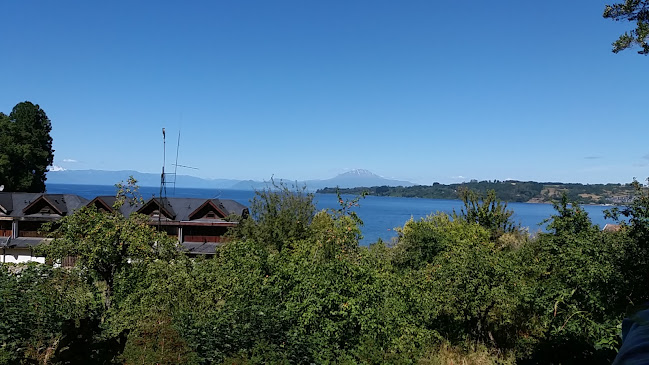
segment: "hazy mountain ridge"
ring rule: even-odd
[[[47,174],[47,179],[46,183],[63,184],[102,185],[113,185],[121,181],[126,181],[131,175],[135,178],[140,186],[160,187],[161,175],[154,173],[146,173],[130,170],[113,171],[99,170],[64,170],[62,171],[49,171]],[[204,179],[192,176],[184,175],[176,175],[176,186],[180,187],[199,188],[229,188],[241,180],[227,179]],[[173,175],[167,175],[167,182],[173,179]]]
[[[139,186],[149,186],[153,187],[160,186],[161,174],[151,173],[146,173],[130,170],[115,171],[97,170],[65,170],[61,171],[48,171],[47,176],[47,183],[54,184],[110,185],[126,180],[130,176],[137,178]],[[330,179],[298,181],[284,178],[274,178],[273,181],[277,184],[281,184],[305,186],[310,190],[321,189],[327,187],[333,187],[350,188],[362,186],[414,186],[411,182],[383,178],[365,169],[357,169],[340,174]],[[176,175],[176,187],[193,188],[214,188],[244,190],[255,190],[262,189],[271,185],[270,179],[265,181],[226,179],[205,179],[187,175]],[[174,176],[168,175],[166,180],[171,181]]]

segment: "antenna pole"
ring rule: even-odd
[[[165,128],[162,128],[163,142],[163,163],[162,167],[161,180],[159,198],[159,205],[160,203],[158,214],[158,231],[162,230],[161,229],[161,213],[163,202],[163,188],[166,196],[165,175],[166,153],[166,139]]]
[[[174,166],[174,197],[175,195],[175,191],[177,174],[178,160],[179,153],[180,137],[180,129],[178,132],[177,148],[176,153],[176,158]]]

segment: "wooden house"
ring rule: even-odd
[[[118,212],[127,217],[135,213],[149,216],[149,224],[177,239],[182,250],[191,255],[213,255],[217,247],[225,242],[228,228],[236,226],[238,222],[230,217],[246,218],[249,213],[245,206],[233,200],[189,198],[152,198],[142,203],[121,205]],[[0,192],[0,248],[2,256],[0,262],[17,263],[33,261],[44,262],[44,257],[36,257],[33,253],[33,247],[47,239],[41,229],[43,223],[54,222],[84,206],[91,206],[101,211],[114,212],[116,196],[99,196],[89,201],[82,197],[71,194],[51,194],[8,192]]]
[[[0,248],[2,256],[0,261],[4,263],[19,263],[33,261],[44,262],[44,258],[35,256],[32,248],[41,243],[45,238],[41,230],[43,223],[54,222],[87,204],[88,200],[79,196],[71,194],[57,194],[0,192]]]
[[[184,251],[191,255],[211,255],[215,253],[216,248],[226,240],[225,236],[229,228],[239,223],[231,217],[247,218],[249,214],[247,207],[233,200],[222,199],[178,198],[151,198],[143,203],[133,204],[123,204],[119,209],[120,213],[126,216],[135,213],[149,216],[149,224],[177,239]],[[116,197],[108,196],[98,196],[87,204],[98,209],[112,212]]]

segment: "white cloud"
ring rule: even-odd
[[[65,171],[66,169],[60,166],[53,165],[49,167],[48,166],[48,171]]]
[[[70,163],[74,163],[78,162],[77,160],[73,159],[69,159],[65,158],[67,159],[63,159],[63,162]]]

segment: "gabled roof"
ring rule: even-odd
[[[244,205],[234,200],[226,199],[212,199],[212,201],[219,201],[218,207],[219,205],[225,211],[227,215],[235,214],[245,218],[248,214],[248,208]]]
[[[54,194],[7,192],[0,192],[0,215],[20,218],[27,217],[31,219],[40,218],[50,220],[56,217],[40,215],[40,209],[45,205],[49,206],[53,212],[61,216],[68,215],[83,206],[90,205],[97,205],[110,211],[114,210],[113,206],[116,200],[116,196],[98,196],[91,200],[72,194]],[[196,220],[202,218],[197,216],[201,209],[213,210],[217,216],[216,220],[222,219],[234,213],[245,218],[248,214],[248,208],[234,200],[224,199],[178,198],[152,198],[143,204],[139,203],[132,204],[126,203],[119,208],[119,212],[127,217],[134,212],[149,214],[156,208],[168,219],[180,222]],[[160,204],[161,200],[165,204]]]
[[[54,212],[60,215],[67,215],[85,205],[89,200],[74,194],[60,194],[9,192],[0,192],[0,205],[2,205],[0,212],[8,216],[20,218],[28,216],[38,218],[40,209],[35,212],[36,206],[48,205]],[[7,213],[2,212],[3,208]],[[51,217],[46,218],[51,220]]]
[[[109,212],[114,212],[113,205],[116,199],[115,197],[107,196],[97,196],[86,205],[87,206],[94,206],[98,208],[99,209],[103,209]]]
[[[3,192],[1,193],[0,194],[0,213],[6,215],[10,214],[13,209],[13,203],[12,194]]]
[[[41,206],[46,205],[53,209],[57,214],[62,216],[67,213],[67,208],[62,194],[48,195],[42,194],[25,207],[22,211],[24,215],[38,214]]]
[[[5,192],[0,192],[0,195],[6,196],[4,199],[6,202],[9,198],[11,201],[12,209],[7,215],[14,217],[20,217],[24,216],[23,209],[30,204],[42,194],[36,193]]]
[[[114,207],[117,200],[117,196],[97,196],[91,201],[86,206],[94,206],[98,208],[103,209],[109,212],[114,212]],[[138,202],[125,201],[119,208],[119,213],[126,217],[127,217],[132,213],[142,208],[144,204]]]
[[[216,198],[207,200],[187,216],[188,220],[193,220],[203,218],[208,211],[213,211],[218,214],[219,218],[225,218],[228,214],[223,210],[226,210],[222,203],[220,203]]]
[[[151,207],[157,208],[163,215],[169,219],[174,220],[176,216],[176,214],[173,209],[170,203],[168,198],[164,198],[160,200],[157,198],[152,198],[145,203],[142,207],[137,210],[138,213],[147,214],[151,213],[147,213]]]
[[[162,199],[165,203],[162,208],[170,214],[162,213],[167,217],[176,221],[188,221],[201,218],[196,216],[202,209],[207,208],[215,211],[221,220],[222,219],[232,214],[235,214],[243,216],[247,216],[247,208],[243,205],[233,200],[212,199],[190,198],[177,198],[173,197]],[[160,207],[159,198],[152,198],[146,202],[142,208],[138,209],[139,213],[147,212],[151,205],[155,203],[156,207]],[[148,205],[149,208],[145,209]]]

